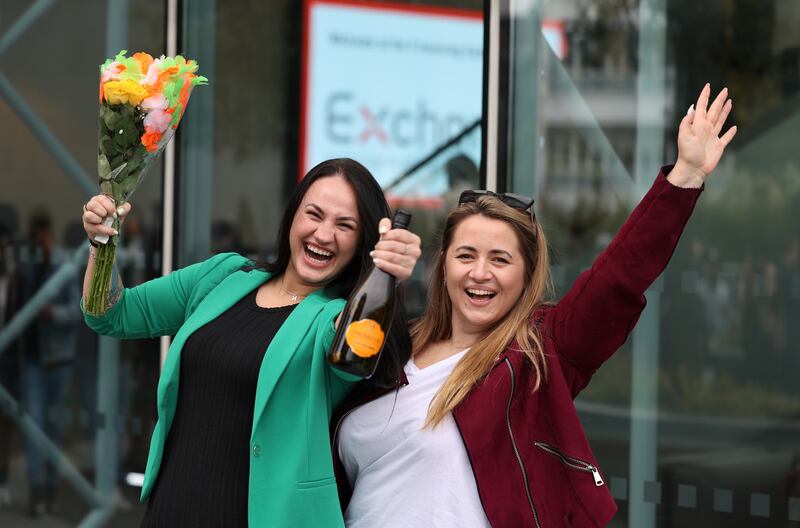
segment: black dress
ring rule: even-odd
[[[248,518],[249,447],[258,374],[268,346],[295,306],[261,308],[255,303],[256,289],[219,316],[199,329],[188,338],[181,353],[178,398],[175,416],[168,435],[158,476],[153,488],[142,524],[143,527],[247,527]]]

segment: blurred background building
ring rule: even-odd
[[[667,270],[648,293],[648,306],[635,332],[577,400],[577,407],[620,510],[612,527],[800,527],[800,31],[800,4],[795,0],[395,0],[391,3],[344,0],[166,0],[0,0],[0,526],[137,526],[145,509],[136,500],[155,416],[156,386],[164,343],[154,340],[120,342],[95,336],[83,326],[74,296],[81,283],[86,246],[80,223],[80,207],[96,190],[98,65],[121,49],[159,54],[179,52],[197,60],[210,85],[197,89],[171,149],[133,196],[134,210],[124,228],[119,264],[128,287],[225,250],[270,257],[284,201],[300,175],[324,158],[347,156],[363,161],[383,184],[392,204],[414,209],[413,229],[423,237],[426,252],[407,288],[409,310],[418,313],[425,301],[426,266],[444,215],[462,189],[480,187],[534,195],[537,213],[555,250],[554,275],[560,296],[612,237],[663,164],[675,161],[677,124],[707,80],[715,92],[727,85],[735,101],[730,120],[740,131],[706,189]]]

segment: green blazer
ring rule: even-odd
[[[323,290],[318,290],[304,299],[289,316],[269,346],[259,372],[251,432],[248,513],[249,525],[255,527],[344,527],[334,475],[329,434],[331,411],[342,399],[356,379],[338,376],[327,364],[326,353],[333,340],[335,319],[344,306],[345,300],[328,298]],[[100,317],[84,316],[88,325],[101,334],[122,338],[148,338],[166,335],[174,335],[158,384],[157,403],[158,421],[153,432],[141,498],[148,498],[157,477],[168,433],[176,411],[181,350],[188,337],[199,328],[215,318],[269,279],[269,273],[256,270],[245,272],[240,269],[251,262],[239,255],[228,253],[214,256],[207,260],[124,291],[121,300]],[[213,497],[213,481],[209,485]]]

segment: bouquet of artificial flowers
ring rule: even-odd
[[[181,119],[194,86],[207,83],[207,79],[196,75],[198,64],[181,56],[154,58],[146,53],[136,53],[131,57],[126,57],[127,51],[121,51],[117,56],[100,65],[98,167],[101,192],[111,197],[117,207],[125,203],[138,186],[151,163],[170,140]],[[112,290],[111,276],[114,263],[118,236],[112,237],[99,236],[94,239],[99,245],[96,252],[94,270],[89,296],[85,304],[86,311],[94,316],[105,312],[113,300],[110,295]],[[119,231],[119,222],[117,218],[108,217],[105,222]]]

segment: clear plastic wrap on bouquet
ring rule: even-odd
[[[179,56],[154,58],[144,52],[126,58],[127,51],[122,51],[113,59],[108,59],[100,68],[98,160],[98,172],[101,192],[113,198],[116,208],[127,202],[139,185],[151,164],[173,136],[184,113],[194,86],[207,83],[207,79],[196,75],[197,63]],[[99,236],[94,239],[101,245],[96,249],[95,263],[90,292],[84,307],[91,315],[99,315],[105,312],[115,300],[111,279],[118,236],[112,237]],[[119,219],[115,216],[106,218],[105,224],[119,231]]]

